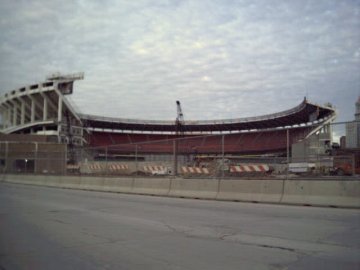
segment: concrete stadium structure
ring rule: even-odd
[[[5,134],[39,134],[57,137],[57,141],[77,146],[85,146],[100,147],[114,145],[123,145],[119,151],[125,153],[134,151],[133,144],[146,142],[142,147],[142,153],[172,153],[173,149],[172,139],[181,138],[186,138],[186,144],[179,143],[181,153],[220,153],[219,145],[223,145],[223,152],[231,154],[255,154],[285,153],[288,146],[308,138],[315,134],[323,134],[320,139],[328,144],[331,139],[330,123],[336,118],[336,111],[331,105],[322,106],[309,102],[306,98],[297,106],[291,109],[277,113],[254,117],[231,119],[215,120],[183,121],[179,129],[174,121],[161,121],[114,118],[82,114],[75,109],[66,97],[73,92],[74,81],[83,79],[83,73],[67,75],[55,74],[48,77],[46,81],[25,86],[7,93],[0,98],[1,132]],[[224,133],[227,138],[223,141]]]
[[[38,134],[54,136],[58,137],[59,142],[68,142],[70,133],[73,144],[83,145],[83,130],[80,117],[66,98],[66,95],[71,94],[73,90],[73,85],[74,81],[83,78],[83,73],[64,76],[57,74],[49,76],[45,82],[28,85],[18,89],[9,92],[2,96],[0,100],[1,128],[0,132],[7,134]]]

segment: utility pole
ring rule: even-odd
[[[289,128],[287,128],[286,133],[286,140],[287,152],[286,150],[287,154],[287,164],[286,179],[288,179],[289,170],[290,158],[290,143]]]

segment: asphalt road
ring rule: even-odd
[[[0,183],[0,269],[62,269],[142,269],[207,269],[246,269],[360,269],[360,210],[242,203],[168,198],[60,189]]]

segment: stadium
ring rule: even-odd
[[[150,156],[165,157],[177,156],[183,157],[207,155],[240,156],[248,155],[267,156],[286,156],[299,145],[309,148],[309,143],[321,148],[324,153],[332,140],[330,124],[336,118],[336,110],[329,104],[322,106],[310,102],[305,98],[295,107],[285,111],[267,115],[243,118],[215,120],[184,120],[182,116],[181,107],[178,101],[178,117],[172,121],[117,118],[83,114],[77,111],[67,97],[73,93],[75,80],[83,79],[82,73],[68,75],[56,74],[47,77],[45,81],[25,86],[8,92],[0,98],[1,133],[6,135],[19,134],[24,138],[28,135],[40,135],[45,136],[47,141],[67,144],[70,151],[67,159],[74,163],[83,162],[84,156],[80,158],[76,155],[77,149],[92,149],[92,155],[86,157],[87,161],[104,159],[111,160],[130,160],[137,159],[147,161]],[[134,151],[138,155],[134,158]]]

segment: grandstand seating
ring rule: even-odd
[[[90,137],[90,145],[95,147],[110,146],[119,152],[133,152],[135,148],[133,144],[136,144],[138,153],[173,153],[173,139],[180,137],[173,135],[149,134],[115,133],[99,132],[93,132]],[[275,130],[271,131],[261,131],[245,133],[234,133],[224,135],[224,153],[268,153],[285,151],[287,146],[287,139],[286,130]],[[179,153],[189,154],[202,153],[208,154],[213,153],[222,153],[222,135],[208,136],[189,136],[181,137],[177,145]],[[305,127],[291,129],[289,134],[290,144],[303,138],[308,133],[309,129]]]

